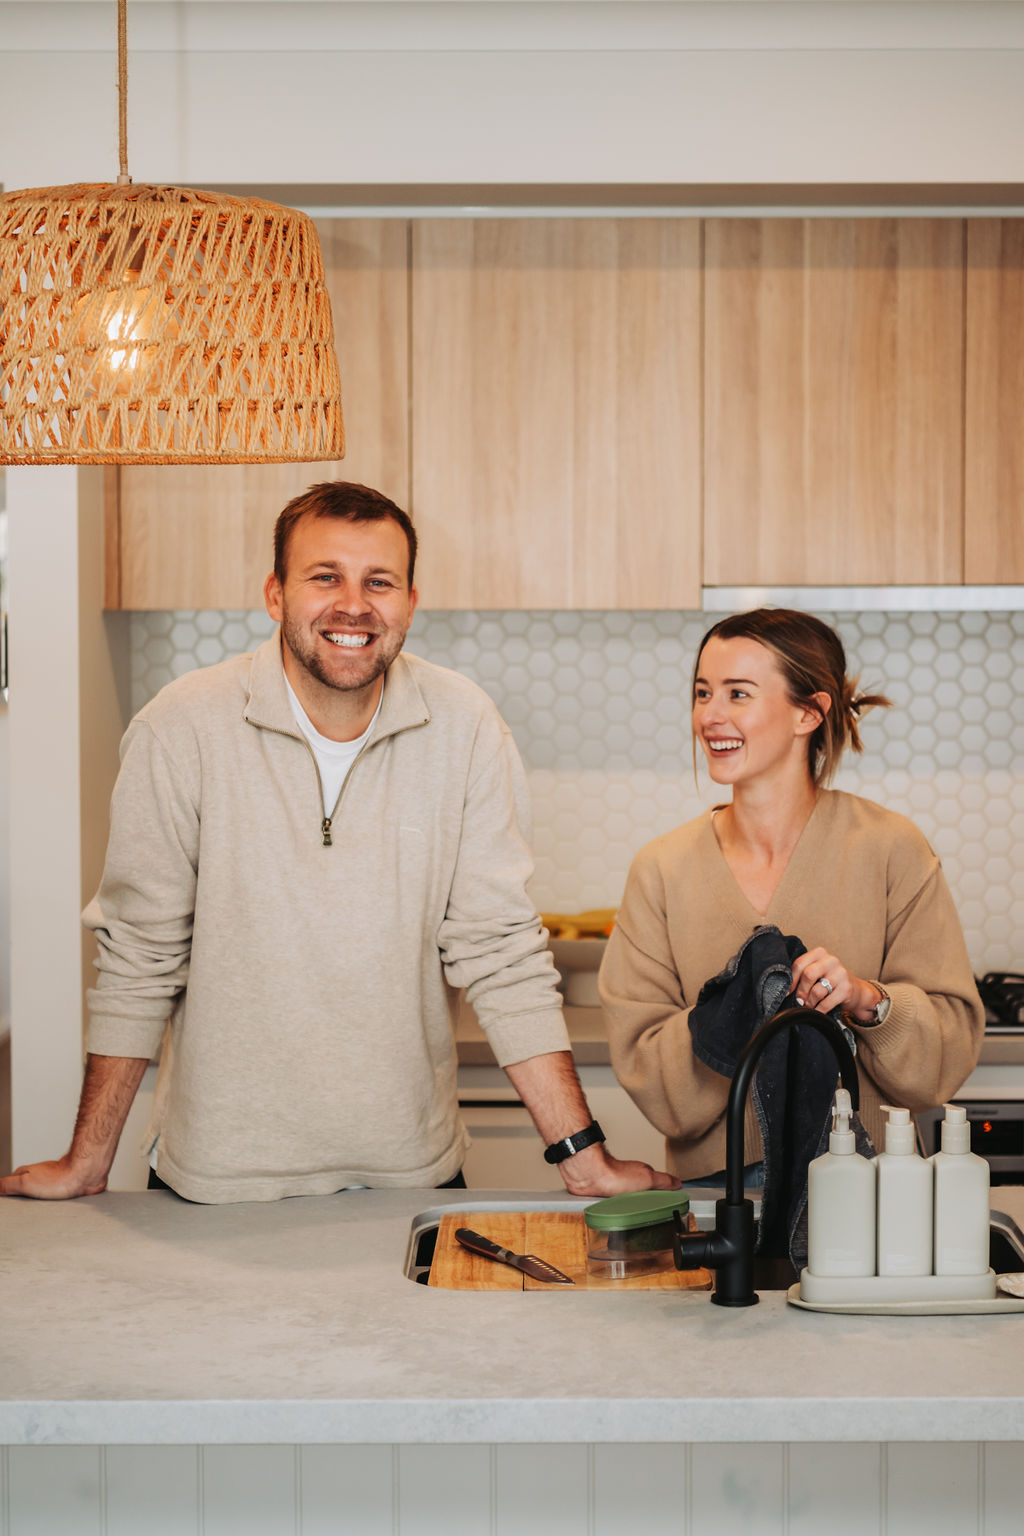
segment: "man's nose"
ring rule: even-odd
[[[367,610],[365,596],[360,586],[356,583],[345,581],[335,588],[333,595],[333,609],[335,613],[353,616],[364,614]]]

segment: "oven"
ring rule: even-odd
[[[990,1165],[992,1186],[1024,1183],[1024,1065],[1015,1069],[978,1069],[950,1102],[964,1106],[970,1127],[971,1150],[986,1158]],[[941,1107],[916,1116],[925,1156],[940,1150],[941,1124],[945,1111]],[[1004,1081],[1007,1071],[1015,1076],[1012,1084]]]
[[[964,1106],[970,1127],[971,1150],[988,1159],[992,1185],[1024,1184],[1024,976],[1011,973],[988,973],[977,982],[986,1007],[987,1027],[979,1065],[950,1102]],[[924,1154],[928,1156],[940,1149],[940,1128],[944,1112],[941,1107],[916,1116]]]

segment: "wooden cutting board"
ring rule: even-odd
[[[428,1284],[440,1288],[478,1290],[571,1292],[580,1289],[603,1290],[644,1290],[711,1289],[712,1277],[707,1269],[688,1271],[665,1270],[618,1280],[600,1280],[588,1274],[586,1260],[586,1231],[582,1211],[498,1212],[475,1212],[468,1210],[442,1216]],[[471,1253],[455,1240],[454,1232],[464,1226],[519,1254],[533,1254],[558,1268],[575,1282],[574,1286],[536,1281],[511,1266]],[[691,1231],[696,1228],[691,1214]]]

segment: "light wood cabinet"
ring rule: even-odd
[[[966,460],[965,493],[965,580],[973,584],[1024,583],[1024,219],[972,219],[967,222]]]
[[[683,219],[519,219],[416,221],[412,234],[412,485],[414,514],[423,538],[419,585],[424,606],[443,608],[689,608],[700,603],[700,222]]]
[[[408,222],[404,220],[323,220],[320,232],[338,347],[347,450],[343,461],[249,466],[128,467],[121,471],[115,534],[108,540],[107,607],[141,609],[260,607],[263,582],[272,565],[272,532],[275,519],[287,501],[315,482],[338,478],[366,482],[406,507],[408,500]]]
[[[962,582],[963,370],[963,222],[956,219],[711,219],[706,226],[705,476],[705,579],[708,585],[944,584]]]
[[[808,586],[1024,582],[1024,220],[847,217],[842,219],[529,218],[331,219],[320,224],[339,344],[348,452],[339,465],[124,469],[110,521],[107,606],[130,608],[259,607],[274,519],[285,502],[315,480],[342,477],[375,485],[411,511],[421,531],[420,602],[432,609],[699,608],[702,586]]]

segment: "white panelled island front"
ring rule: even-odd
[[[999,1536],[1018,1507],[1014,1466],[1024,1434],[1023,1316],[863,1317],[810,1314],[787,1306],[784,1293],[763,1292],[758,1306],[734,1311],[713,1306],[706,1292],[455,1293],[413,1283],[404,1273],[411,1223],[423,1212],[487,1204],[481,1191],[355,1191],[330,1197],[216,1207],[191,1205],[168,1193],[111,1193],[67,1204],[9,1200],[0,1204],[0,1310],[4,1320],[0,1420],[4,1453],[3,1534],[218,1529],[216,1509],[200,1512],[212,1486],[237,1521],[257,1488],[264,1520],[278,1495],[292,1513],[246,1531],[505,1531],[530,1498],[579,1485],[582,1512],[558,1530],[605,1533],[630,1528],[615,1489],[642,1473],[651,1503],[646,1531],[803,1530],[794,1512],[822,1510],[847,1479],[863,1514],[898,1496],[902,1468],[915,1467],[941,1504],[932,1532],[967,1508],[967,1531]],[[161,1466],[195,1481],[196,1524],[117,1524],[118,1489],[159,1484]],[[413,1480],[475,1467],[487,1511],[443,1513],[443,1491],[433,1490],[428,1521],[421,1500],[403,1492],[402,1466]],[[55,1496],[61,1466],[74,1468],[74,1499],[96,1498],[96,1518],[18,1523],[18,1510]],[[730,1526],[729,1502],[754,1496],[768,1523]],[[334,1524],[313,1517],[326,1475],[337,1483]],[[998,1189],[992,1204],[1024,1221],[1024,1190]],[[898,1510],[887,1506],[887,1526],[859,1523],[858,1530],[902,1531]],[[225,1457],[234,1469],[234,1492],[220,1488]],[[690,1514],[680,1515],[672,1485],[677,1476]],[[280,1476],[293,1492],[272,1494],[263,1484]],[[343,1491],[360,1487],[357,1519]]]

